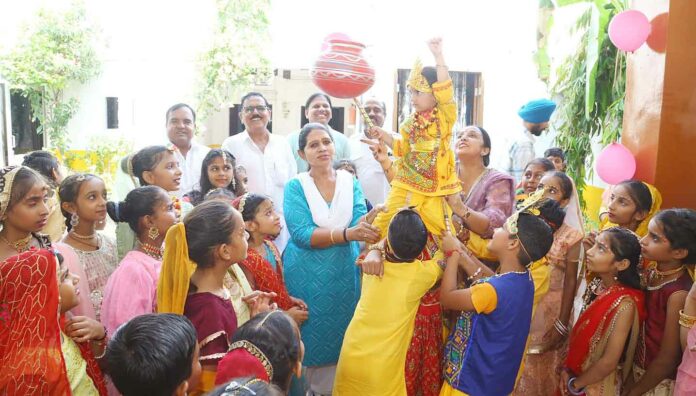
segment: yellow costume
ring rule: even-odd
[[[424,261],[416,260],[409,263],[394,263],[386,261],[384,267],[384,275],[381,279],[375,276],[363,275],[362,293],[353,317],[346,332],[338,363],[333,394],[338,396],[343,395],[406,395],[406,388],[404,368],[408,349],[414,329],[415,317],[422,297],[441,278],[442,270],[438,263],[444,257],[438,252],[432,260]]]
[[[61,347],[65,363],[69,383],[73,395],[99,395],[94,383],[87,373],[87,364],[81,354],[80,350],[75,341],[65,335],[61,331]]]
[[[392,147],[395,156],[401,158],[395,163],[396,174],[392,183],[392,188],[385,204],[388,211],[379,214],[374,223],[385,237],[389,221],[397,211],[405,206],[416,206],[415,210],[420,214],[429,232],[440,236],[445,229],[445,213],[451,219],[451,209],[443,197],[459,192],[461,187],[455,171],[455,159],[451,146],[452,130],[457,118],[457,107],[453,97],[452,80],[433,83],[431,90],[420,73],[420,62],[412,71],[408,86],[421,92],[432,92],[437,103],[433,110],[413,113],[400,127],[400,138],[394,140]]]

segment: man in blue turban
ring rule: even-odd
[[[515,178],[517,183],[521,181],[525,166],[536,156],[534,147],[535,137],[540,136],[543,131],[547,129],[550,118],[557,105],[553,101],[546,99],[537,99],[529,102],[519,109],[518,114],[523,120],[524,131],[520,134],[510,148],[509,153],[509,161],[508,172]]]

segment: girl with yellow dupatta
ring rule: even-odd
[[[559,384],[561,395],[615,395],[620,394],[623,382],[628,378],[632,371],[632,364],[641,327],[646,315],[643,292],[641,288],[639,270],[641,247],[638,237],[632,231],[619,227],[614,227],[603,231],[597,236],[594,244],[586,253],[587,268],[597,277],[586,296],[583,310],[570,335],[568,352]]]
[[[195,208],[185,217],[184,222],[170,227],[165,239],[165,249],[157,293],[157,312],[182,314],[190,319],[196,329],[200,348],[200,359],[203,371],[197,388],[192,390],[191,395],[200,395],[213,389],[218,362],[226,353],[230,345],[230,340],[239,325],[229,290],[224,284],[230,267],[246,258],[248,238],[241,215],[230,204],[220,201],[208,201]],[[269,308],[269,300],[274,294],[257,292],[242,298],[250,306],[252,315]]]

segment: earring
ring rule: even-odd
[[[160,235],[160,234],[157,228],[153,227],[151,227],[148,232],[148,235],[149,239],[154,240]]]
[[[71,215],[70,224],[72,228],[76,227],[79,223],[79,216],[75,213],[74,213]]]
[[[232,186],[232,190],[236,190],[236,181],[234,176],[233,176],[231,184]]]
[[[613,277],[614,281],[618,281],[618,277],[616,275]]]

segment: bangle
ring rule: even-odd
[[[347,237],[347,228],[344,228],[342,233],[344,241],[346,242],[344,243],[348,243],[349,241]]]
[[[445,251],[445,257],[448,258],[449,258],[456,252],[458,251],[455,249],[449,251]]]
[[[331,229],[330,232],[330,236],[331,244],[334,245],[336,244],[335,239],[334,241],[333,233],[335,230],[336,229]]]
[[[471,210],[468,206],[464,205],[465,211],[463,218],[463,220],[464,220],[468,219],[471,215]]]
[[[447,65],[441,64],[440,64],[436,64],[436,67],[445,67],[446,69]]]
[[[576,378],[577,377],[571,377],[568,381],[567,386],[569,393],[576,396],[584,395],[585,392],[585,388],[576,389],[574,385]]]
[[[482,271],[482,267],[479,267],[471,276],[467,277],[467,281],[471,281],[479,275]]]
[[[380,251],[382,262],[386,261],[386,252],[384,246],[380,243],[376,243],[374,244],[369,246],[368,249],[369,250],[376,250]]]
[[[679,310],[679,325],[685,328],[691,329],[696,323],[696,316],[693,316],[685,314],[683,310]]]
[[[564,337],[568,335],[569,331],[568,327],[562,323],[559,319],[556,319],[553,325],[555,329],[561,336],[565,336]]]

